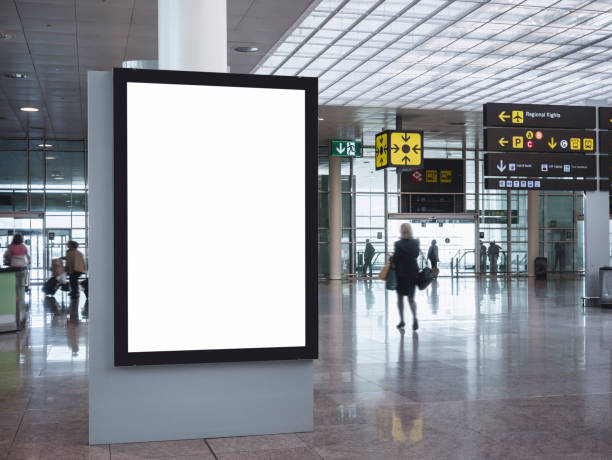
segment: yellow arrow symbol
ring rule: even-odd
[[[510,115],[508,115],[504,112],[506,111],[502,111],[498,116],[499,118],[502,122],[506,122],[506,120],[510,118]]]
[[[554,137],[551,137],[551,138],[548,143],[548,146],[552,149],[554,149],[557,145],[558,144],[554,141]]]
[[[503,137],[499,139],[499,143],[502,147],[506,145],[509,141],[507,140]]]

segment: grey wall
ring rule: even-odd
[[[600,293],[599,268],[610,265],[609,246],[609,192],[597,191],[599,192],[586,192],[584,203],[584,231],[583,235],[584,243],[585,265],[585,295],[592,297],[599,297]]]
[[[313,430],[313,369],[311,361],[272,362],[153,366],[118,368],[113,367],[113,160],[112,72],[88,72],[89,228],[90,299],[89,338],[89,435],[91,444],[180,439],[309,431]],[[168,315],[177,307],[168,305]]]

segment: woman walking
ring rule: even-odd
[[[405,325],[404,316],[404,306],[403,297],[407,296],[410,307],[413,317],[413,323],[412,328],[414,331],[418,330],[418,322],[416,314],[416,303],[414,299],[418,269],[417,259],[420,253],[419,240],[414,238],[411,225],[407,223],[403,223],[400,228],[401,239],[395,242],[394,246],[393,263],[395,267],[397,275],[397,289],[398,307],[400,318],[400,322],[397,326],[398,329],[403,330]]]

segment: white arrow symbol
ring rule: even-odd
[[[343,154],[345,150],[344,146],[340,144],[341,145],[338,145],[336,149],[339,154]]]
[[[504,172],[506,168],[505,163],[504,165],[503,160],[500,160],[498,166],[497,164],[497,168],[500,172]]]

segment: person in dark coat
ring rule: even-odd
[[[416,279],[419,271],[417,261],[420,253],[419,240],[414,238],[411,225],[407,223],[403,223],[400,228],[401,239],[395,242],[392,260],[397,274],[397,289],[398,307],[400,318],[400,323],[396,326],[402,331],[405,325],[404,316],[404,306],[403,297],[407,296],[408,300],[413,316],[413,324],[412,329],[416,331],[418,328],[418,321],[416,315],[416,303],[414,299],[416,284]]]
[[[373,258],[375,254],[375,247],[371,244],[369,239],[366,239],[366,243],[364,255],[364,263],[363,272],[364,276],[367,276],[367,272],[369,268],[369,276],[372,277],[372,264]]]

